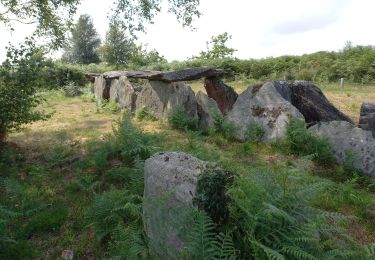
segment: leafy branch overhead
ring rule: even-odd
[[[81,0],[0,0],[0,23],[5,24],[10,30],[14,30],[14,25],[17,23],[36,25],[35,35],[49,37],[53,43],[52,48],[62,47],[65,40],[65,34],[72,25],[73,17]],[[127,29],[133,36],[135,31],[144,31],[146,23],[152,23],[153,19],[157,13],[161,12],[164,0],[115,0],[109,17],[112,22],[116,21],[125,29]],[[197,8],[199,4],[199,0],[167,0],[169,12],[175,14],[178,20],[185,26],[191,26],[194,17],[199,17],[200,13]]]

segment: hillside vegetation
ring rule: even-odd
[[[224,169],[235,173],[235,180],[228,189],[230,218],[223,224],[213,223],[214,214],[209,217],[199,215],[190,236],[186,254],[193,259],[215,259],[212,253],[216,242],[225,243],[227,250],[222,254],[229,257],[267,259],[320,259],[340,256],[345,259],[367,259],[374,255],[371,244],[375,241],[374,202],[375,197],[372,180],[360,176],[348,165],[338,166],[333,163],[323,166],[309,148],[304,151],[300,145],[308,137],[303,124],[295,123],[289,125],[287,139],[271,144],[259,143],[256,132],[246,143],[237,143],[231,139],[231,129],[217,128],[211,133],[188,130],[189,125],[177,125],[163,121],[155,121],[147,112],[132,119],[111,108],[110,104],[99,107],[86,96],[66,98],[62,91],[47,91],[44,95],[47,101],[42,107],[47,112],[55,112],[49,120],[37,122],[27,126],[21,132],[10,135],[8,144],[1,153],[0,162],[1,197],[0,202],[0,259],[58,258],[64,250],[72,250],[76,259],[98,259],[118,256],[123,259],[146,259],[150,257],[142,222],[143,160],[156,151],[184,151],[204,160],[218,162]],[[326,85],[324,92],[335,104],[357,116],[360,97],[372,98],[372,86],[348,86],[343,90]],[[246,83],[231,82],[237,89],[244,89]],[[223,234],[215,237],[219,230]],[[197,82],[193,88],[200,88]],[[351,102],[341,100],[342,96]],[[318,154],[325,155],[322,149]]]

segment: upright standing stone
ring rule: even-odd
[[[214,164],[203,161],[188,154],[180,152],[166,152],[164,153],[158,153],[145,161],[144,176],[144,194],[145,202],[143,206],[144,220],[147,235],[149,239],[151,251],[156,255],[157,259],[177,259],[177,257],[184,247],[184,243],[180,236],[184,228],[186,229],[186,214],[194,208],[193,203],[199,176],[208,168],[213,169],[218,167]]]
[[[240,140],[246,140],[247,136],[246,135],[250,125],[253,124],[258,124],[263,128],[265,132],[263,137],[263,141],[270,141],[284,136],[286,132],[286,127],[290,117],[304,119],[303,115],[290,102],[283,98],[275,84],[275,82],[267,82],[266,84],[250,87],[239,96],[231,111],[226,115],[226,120],[233,123],[236,127],[236,137]]]
[[[110,97],[110,81],[106,80],[101,74],[101,76],[95,77],[95,83],[94,90],[95,96],[98,101],[101,101],[105,99],[109,99]]]
[[[222,114],[215,100],[214,100],[201,91],[198,91],[196,95],[197,105],[197,112],[200,126],[204,129],[208,128],[212,128],[214,125],[214,117],[215,115],[220,116],[222,116]]]
[[[363,103],[361,107],[360,113],[359,126],[361,128],[365,130],[372,131],[372,134],[375,139],[375,103]]]
[[[208,96],[216,101],[218,106],[222,113],[226,113],[231,110],[233,106],[237,99],[238,95],[231,87],[226,85],[222,80],[217,77],[209,77],[205,79],[204,86],[206,90]]]
[[[194,93],[191,88],[187,85],[183,83],[169,83],[161,81],[149,81],[143,88],[137,97],[136,104],[136,110],[139,110],[145,107],[149,108],[154,113],[157,118],[166,118],[170,113],[179,109],[183,109],[189,117],[197,117],[197,105]]]
[[[135,91],[132,85],[126,76],[122,76],[118,79],[112,79],[111,81],[110,92],[110,99],[116,102],[117,103],[119,108],[124,108],[127,110],[132,112],[135,111],[136,100],[137,96]]]

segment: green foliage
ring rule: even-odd
[[[360,258],[364,255],[363,248],[353,242],[351,238],[346,235],[342,225],[346,218],[340,214],[328,212],[314,207],[315,202],[327,187],[327,183],[321,182],[308,183],[305,175],[292,171],[274,174],[261,169],[256,169],[245,177],[238,178],[229,192],[232,202],[230,210],[231,222],[235,244],[241,253],[241,258],[247,259],[251,258],[262,259],[323,259],[331,257]]]
[[[65,52],[63,56],[63,60],[73,63],[85,64],[96,63],[100,62],[97,50],[101,42],[97,32],[94,27],[92,19],[89,15],[81,15],[71,31],[71,36],[69,45],[65,48]]]
[[[227,42],[231,39],[231,35],[229,35],[226,31],[225,33],[217,35],[212,37],[210,42],[207,42],[207,51],[204,51],[200,52],[200,56],[196,58],[209,59],[207,60],[214,59],[221,59],[231,57],[233,56],[233,54],[236,50],[232,48],[230,48],[226,46]]]
[[[67,97],[73,97],[78,96],[82,94],[81,87],[76,84],[77,83],[72,82],[68,82],[63,88],[64,92],[64,95]]]
[[[132,40],[127,37],[124,30],[120,27],[118,23],[110,24],[110,27],[108,33],[107,31],[104,45],[100,47],[100,52],[104,61],[116,67],[127,65],[129,63],[132,56],[135,51],[136,47]]]
[[[33,216],[27,223],[23,228],[22,233],[26,238],[37,233],[42,232],[51,232],[55,231],[62,226],[66,219],[68,214],[67,209],[60,206],[56,206],[49,209],[41,212]]]
[[[316,136],[307,131],[304,121],[299,119],[291,118],[287,126],[286,144],[288,148],[290,153],[295,154],[301,156],[307,156],[312,155],[314,161],[322,165],[332,165],[335,161],[329,144],[326,139]]]
[[[35,109],[42,101],[41,97],[37,95],[37,90],[45,83],[40,77],[40,73],[44,67],[45,63],[42,50],[35,47],[32,39],[28,39],[18,50],[12,46],[8,48],[6,61],[0,67],[0,143],[5,138],[5,134],[9,131],[19,129],[21,125],[46,118],[46,115]]]
[[[92,206],[88,214],[89,221],[95,226],[95,231],[98,241],[103,242],[107,239],[111,239],[114,232],[118,231],[119,225],[128,225],[135,224],[138,226],[142,226],[142,199],[140,196],[131,194],[128,190],[122,190],[112,189],[99,195],[96,195]]]
[[[246,140],[252,143],[259,143],[262,139],[265,133],[265,131],[263,127],[260,124],[256,122],[252,122],[249,126],[246,133]]]
[[[235,136],[236,128],[234,124],[228,121],[226,121],[222,115],[217,113],[214,113],[213,116],[214,123],[213,132],[216,134],[222,135],[226,140],[235,140]]]
[[[84,101],[89,102],[94,102],[95,100],[95,95],[93,91],[94,86],[93,85],[92,83],[87,83],[83,89],[82,88],[82,93],[81,97]]]
[[[173,111],[171,111],[168,117],[168,120],[171,126],[176,129],[181,130],[186,130],[184,131],[191,130],[197,130],[198,128],[198,120],[196,117],[192,117],[187,114],[184,110],[183,108],[178,108]]]
[[[204,210],[213,221],[218,224],[222,224],[227,221],[229,214],[228,206],[230,201],[226,193],[227,192],[227,188],[233,180],[234,176],[233,173],[221,170],[206,170],[199,176],[196,192],[195,199],[194,197],[193,202],[200,210]]]
[[[147,107],[143,107],[137,111],[136,114],[136,118],[141,121],[144,120],[156,121],[157,119],[155,115],[154,116],[154,112]]]
[[[204,212],[199,211],[194,214],[193,222],[192,220],[193,224],[188,235],[187,242],[187,254],[189,258],[194,260],[205,259],[215,260],[222,259],[231,260],[236,259],[237,252],[236,251],[233,244],[232,238],[227,234],[226,235],[222,233],[216,234],[215,231],[215,225],[212,221]]]

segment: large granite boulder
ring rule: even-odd
[[[372,136],[372,132],[361,129],[346,121],[332,121],[330,122],[323,122],[315,125],[309,128],[312,133],[326,138],[330,144],[334,155],[338,163],[341,163],[348,159],[348,156],[351,156],[350,160],[354,160],[354,166],[368,176],[375,177],[375,140]]]
[[[189,117],[197,117],[197,105],[194,92],[192,90],[189,86],[183,83],[170,83],[159,81],[148,81],[140,92],[137,97],[136,104],[136,111],[146,107],[152,111],[157,118],[163,118],[167,117],[173,111],[179,109],[183,109]]]
[[[318,87],[308,81],[303,81],[299,80],[294,82],[290,85],[291,91],[291,103],[302,113],[305,118],[306,122],[311,125],[317,122],[340,121],[346,121],[352,123],[354,122],[351,119],[340,111],[329,101]]]
[[[136,99],[137,97],[135,89],[126,76],[121,76],[120,78],[111,80],[110,93],[110,99],[116,102],[117,103],[119,108],[123,108],[129,111],[133,112],[135,109],[136,103]]]
[[[217,104],[222,113],[226,113],[230,110],[231,110],[238,97],[238,95],[234,90],[234,89],[229,86],[228,86],[222,82],[222,80],[217,77],[207,77],[204,82],[204,86],[206,90],[208,96],[216,101]]]
[[[263,141],[270,141],[284,136],[286,132],[286,127],[290,117],[304,119],[303,115],[288,101],[280,94],[279,89],[275,86],[279,82],[267,82],[266,84],[250,87],[239,96],[232,109],[226,116],[226,120],[233,123],[237,127],[236,137],[240,140],[246,140],[246,135],[250,125],[255,123],[263,127],[265,133],[263,137]]]
[[[372,134],[375,139],[375,103],[363,103],[361,107],[360,113],[359,126],[361,128],[365,130],[372,131]]]
[[[200,160],[188,154],[180,152],[164,152],[156,154],[145,161],[144,176],[144,194],[145,202],[143,206],[144,220],[146,232],[150,242],[150,247],[152,252],[161,259],[176,259],[178,254],[184,247],[184,243],[180,236],[184,227],[186,230],[185,214],[193,209],[193,199],[195,195],[199,176],[207,169],[213,169],[218,167],[214,164]]]
[[[95,77],[94,90],[96,100],[100,102],[101,101],[105,99],[109,99],[110,95],[110,81],[106,80],[101,74],[101,76]]]
[[[200,127],[204,129],[211,128],[214,126],[214,116],[217,115],[222,115],[222,114],[215,100],[214,100],[201,91],[198,91],[196,95],[197,107],[197,112],[199,120]]]

